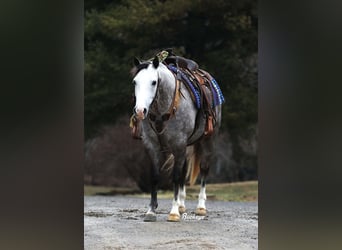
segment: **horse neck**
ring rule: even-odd
[[[158,85],[157,101],[156,99],[157,110],[156,110],[160,115],[164,114],[168,112],[171,105],[174,97],[175,87],[175,78],[173,74],[165,65],[161,64],[159,67],[158,73],[160,78],[159,87]]]

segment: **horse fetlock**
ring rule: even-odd
[[[199,199],[197,208],[204,208],[205,210],[205,200],[203,199]]]
[[[207,198],[205,192],[204,194],[200,193],[199,196],[199,200],[204,200],[204,202]]]
[[[153,210],[157,209],[158,205],[158,203],[151,203],[150,206],[150,210],[155,211]]]
[[[170,212],[170,215],[176,215],[180,216],[179,209],[179,205],[178,201],[174,200],[172,204],[172,208]]]
[[[185,200],[184,199],[182,200],[179,199],[178,203],[178,207],[179,206],[185,207]]]
[[[178,202],[178,209],[180,214],[181,212],[181,214],[185,212],[186,208],[185,210],[185,200],[183,199],[179,199]]]
[[[200,200],[206,200],[207,198],[206,194],[206,190],[205,187],[201,187],[201,188],[198,198]]]
[[[179,213],[182,214],[186,212],[186,210],[185,206],[180,205],[179,208]]]

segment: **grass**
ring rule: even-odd
[[[209,200],[234,201],[258,201],[258,181],[248,181],[246,182],[227,183],[211,184],[207,184],[206,188],[207,198]],[[116,194],[127,195],[133,197],[142,197],[149,198],[151,194],[143,193],[137,190],[126,188],[105,187],[97,186],[84,186],[84,195],[118,195]],[[197,199],[200,187],[198,184],[193,186],[187,186],[187,200],[193,200]],[[173,191],[162,191],[162,190],[158,192],[158,198],[172,199],[173,195]]]
[[[138,190],[129,188],[117,187],[111,187],[99,186],[95,186],[85,185],[84,188],[84,194],[85,196],[102,195],[127,195],[131,194],[142,193]]]

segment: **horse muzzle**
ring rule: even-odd
[[[136,108],[135,111],[135,115],[138,120],[142,120],[146,118],[147,110],[146,108]]]

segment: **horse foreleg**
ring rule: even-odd
[[[186,192],[185,185],[180,185],[179,188],[178,199],[179,209],[179,213],[181,214],[185,213],[186,209],[185,206],[185,202]]]
[[[179,205],[177,199],[178,198],[174,198],[172,204],[172,208],[170,213],[169,213],[167,221],[173,222],[177,222],[180,221]],[[178,188],[176,188],[177,192],[178,194]]]
[[[156,221],[156,213],[155,211],[158,206],[157,197],[157,191],[159,176],[159,172],[158,168],[154,167],[152,167],[151,174],[151,199],[149,209],[145,215],[144,220],[144,221],[148,222],[152,222]]]
[[[180,221],[179,204],[179,187],[181,183],[180,172],[179,166],[183,166],[184,162],[184,158],[181,165],[180,163],[179,165],[179,161],[176,161],[173,169],[173,174],[174,194],[174,199],[173,199],[171,212],[170,212],[167,220],[172,222],[176,222]],[[182,186],[184,186],[184,181],[183,184]]]

